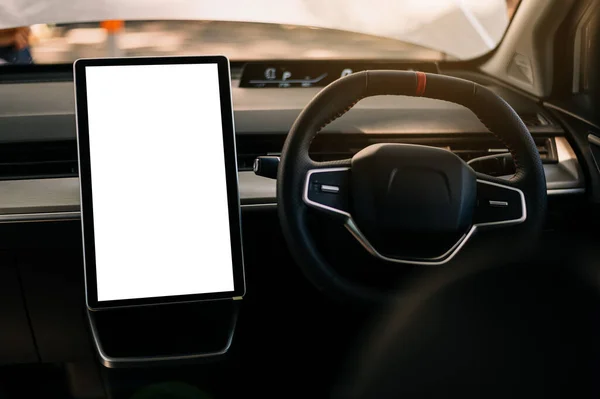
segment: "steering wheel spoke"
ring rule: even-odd
[[[350,218],[349,207],[350,175],[350,160],[338,161],[316,163],[314,168],[308,170],[305,180],[305,184],[303,194],[303,200],[306,205],[336,217],[342,217],[344,220]]]
[[[486,175],[478,174],[477,179],[477,200],[473,215],[473,224],[479,227],[499,227],[515,225],[523,223],[527,217],[527,210],[525,196],[522,190],[518,188],[508,180],[504,182]]]

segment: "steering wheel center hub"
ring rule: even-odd
[[[472,169],[456,155],[443,149],[416,145],[400,144],[378,144],[367,147],[352,158],[352,212],[359,226],[365,230],[442,233],[463,231],[471,225],[477,190],[476,176]]]

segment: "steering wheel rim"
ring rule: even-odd
[[[306,276],[317,288],[344,299],[372,302],[389,301],[390,295],[344,278],[326,261],[317,249],[306,222],[309,205],[303,192],[309,181],[311,171],[335,168],[352,168],[352,160],[316,162],[310,158],[308,152],[311,142],[324,127],[344,114],[363,98],[380,95],[400,95],[431,98],[460,104],[471,110],[481,121],[509,150],[515,163],[516,173],[509,181],[477,173],[476,178],[494,185],[500,185],[522,192],[524,198],[523,217],[517,229],[513,228],[511,234],[528,236],[541,230],[546,208],[546,185],[544,172],[539,153],[531,135],[515,111],[502,99],[490,90],[473,82],[448,76],[417,72],[383,71],[364,71],[350,75],[333,82],[316,95],[300,114],[289,132],[283,148],[277,178],[277,195],[279,219],[290,250]]]

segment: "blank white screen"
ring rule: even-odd
[[[217,64],[186,64],[181,65],[121,66],[86,67],[90,150],[98,301],[117,300],[234,291],[218,74]]]

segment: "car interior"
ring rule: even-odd
[[[237,167],[245,288],[243,297],[93,311],[86,305],[74,74],[72,64],[0,65],[0,399],[33,397],[56,398],[217,398],[242,397],[421,398],[438,396],[501,397],[598,397],[600,393],[600,228],[600,0],[522,0],[499,44],[482,56],[466,60],[312,59],[230,60],[230,75]],[[153,153],[158,166],[168,157]],[[204,158],[209,147],[192,151]],[[296,83],[289,76],[308,76]]]

